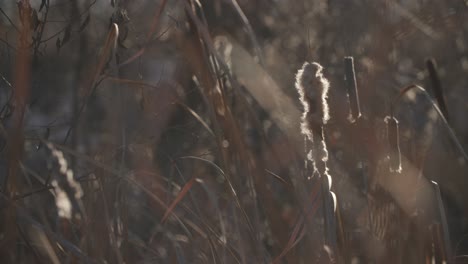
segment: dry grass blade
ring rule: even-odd
[[[225,177],[226,181],[227,182],[231,192],[236,201],[237,206],[241,209],[242,209],[239,198],[232,182],[230,179],[224,172],[220,167],[213,162],[209,160],[202,158],[194,156],[182,156],[184,157],[179,157],[179,159],[190,159],[202,161],[207,163],[211,165],[215,168]]]
[[[451,122],[450,121],[449,115],[445,100],[444,94],[439,76],[436,68],[436,64],[434,59],[428,59],[426,62],[426,66],[428,71],[431,82],[431,86],[440,109],[447,121],[447,122]]]
[[[26,45],[28,45],[22,40],[31,38],[32,34],[31,30],[28,26],[31,18],[29,16],[19,17],[23,25],[20,29],[18,36],[18,40],[20,48],[15,59],[15,65],[13,71],[14,75],[13,90],[13,101],[15,108],[12,114],[12,125],[8,132],[7,152],[5,161],[7,168],[4,173],[3,184],[3,191],[9,199],[17,193],[22,192],[20,176],[20,163],[24,155],[24,119],[26,110],[30,95],[31,69],[31,55]],[[5,213],[2,218],[2,224],[4,232],[0,241],[0,253],[9,256],[13,250],[15,243],[14,241],[18,238],[18,231],[15,225],[17,218],[16,208],[9,204],[4,210]],[[20,12],[24,9],[31,12],[31,6],[27,3],[18,3],[18,7]]]
[[[199,115],[193,110],[181,101],[177,101],[177,103],[190,113],[193,117],[198,120],[206,130],[214,137],[215,137],[215,135],[213,131],[205,121],[204,121],[200,115]]]
[[[154,89],[158,88],[158,86],[142,81],[128,79],[111,77],[107,77],[106,80],[107,80],[118,83],[133,85],[137,86],[141,86],[150,88],[154,88]]]
[[[149,31],[147,33],[146,38],[146,42],[143,48],[142,48],[136,52],[136,53],[126,60],[118,65],[118,67],[120,67],[128,64],[132,62],[136,59],[138,58],[145,53],[146,49],[146,47],[150,41],[156,30],[162,13],[164,10],[167,3],[167,0],[163,0],[159,6],[153,18]]]
[[[204,226],[207,232],[204,232],[201,227],[198,226],[194,223],[188,219],[184,219],[185,223],[201,236],[211,241],[211,236],[215,237],[218,244],[225,248],[234,259],[236,264],[237,262],[238,264],[242,263],[235,249],[227,243],[216,233],[214,229],[210,227],[207,223],[202,220],[204,219],[199,219]],[[186,208],[187,211],[195,215],[193,211],[192,211],[188,208]]]
[[[447,221],[447,217],[445,212],[445,208],[443,203],[441,194],[439,186],[436,182],[432,181],[431,181],[434,191],[434,193],[436,197],[436,207],[438,208],[439,218],[439,223],[442,229],[442,232],[439,244],[438,246],[440,247],[443,252],[443,254],[442,254],[446,261],[450,263],[452,260],[452,253],[450,236],[449,229]]]
[[[315,214],[319,208],[320,204],[317,199],[321,194],[319,181],[317,181],[312,190],[310,196],[309,200],[311,208],[307,209],[308,206],[305,204],[302,215],[300,215],[296,223],[289,239],[286,245],[282,251],[272,262],[272,264],[276,264],[292,250],[300,241],[305,234],[306,230],[305,221],[312,222],[312,218]],[[299,233],[302,229],[302,231],[299,235]]]
[[[289,240],[283,250],[272,262],[272,264],[274,264],[279,263],[281,259],[287,255],[300,241],[305,235],[306,233],[305,221],[306,217],[309,221],[312,215],[314,215],[319,208],[319,203],[313,201],[313,206],[309,211],[306,216],[300,216],[294,228]],[[298,232],[302,230],[301,234]]]
[[[218,85],[220,81],[212,76],[216,69],[211,65],[223,66],[223,69],[228,69],[220,57],[215,51],[213,42],[206,28],[196,14],[190,2],[186,2],[185,10],[193,27],[194,34],[188,39],[178,40],[181,42],[182,48],[186,53],[187,59],[190,62],[192,70],[200,82],[204,94],[208,99],[210,109],[215,127],[218,145],[221,146],[224,139],[233,142],[232,146],[242,146],[243,144],[238,132],[238,127],[228,105],[225,104],[223,93]],[[232,193],[237,206],[242,213],[243,218],[249,230],[249,234],[254,241],[257,240],[253,226],[239,198],[228,173],[222,172],[223,176],[226,180]],[[222,148],[222,161],[225,166],[229,167],[230,159],[231,154],[226,151],[226,149]],[[210,59],[214,59],[213,64],[210,64]],[[239,153],[243,151],[242,148],[238,148]],[[199,159],[198,157],[191,157]]]
[[[91,87],[96,83],[100,75],[101,75],[105,65],[112,57],[111,56],[115,50],[117,46],[117,43],[119,35],[119,29],[117,24],[113,23],[109,32],[106,38],[106,40],[99,60],[93,77]],[[91,91],[89,91],[85,94],[87,94]]]
[[[142,184],[138,182],[134,179],[128,177],[127,176],[126,181],[134,185],[140,189],[146,194],[153,200],[157,202],[160,206],[166,210],[168,209],[168,207],[164,202],[150,190],[147,188]],[[185,226],[183,222],[178,216],[174,214],[175,219],[186,232],[190,237],[191,235],[191,234]]]
[[[304,229],[304,217],[302,216],[300,216],[294,228],[289,240],[287,244],[283,250],[272,262],[272,264],[274,264],[279,263],[284,256],[293,248],[296,243],[299,232],[300,231]]]
[[[291,184],[284,179],[282,177],[267,169],[265,169],[266,172],[271,175],[276,179],[278,180],[286,186],[291,189],[293,189],[293,185],[292,187]]]
[[[157,28],[161,15],[164,10],[167,3],[167,0],[162,0],[161,5],[160,3],[159,7],[156,12],[151,23],[150,29],[147,33],[147,41],[148,43],[151,39]]]
[[[79,259],[83,263],[96,263],[92,259],[85,255],[79,247],[71,242],[65,239],[60,235],[49,229],[45,226],[38,222],[30,215],[29,215],[27,211],[22,208],[16,203],[12,201],[7,197],[4,194],[0,193],[0,198],[12,206],[15,207],[18,213],[18,224],[24,224],[33,228],[38,229],[38,232],[42,232],[55,242],[54,244],[60,245],[63,249],[72,254]]]
[[[164,223],[177,205],[185,196],[192,187],[196,180],[196,178],[192,177],[183,187],[182,189],[174,200],[169,206],[163,216],[161,223]]]
[[[242,10],[237,1],[238,0],[231,0],[231,2],[239,16],[240,16],[241,20],[244,25],[254,47],[256,53],[258,57],[259,62],[261,66],[264,66],[264,62],[263,55],[254,32],[250,23],[248,19]]]
[[[241,263],[239,257],[236,253],[236,250],[222,239],[220,235],[202,218],[197,215],[191,208],[182,203],[180,206],[197,219],[203,224],[204,228],[202,228],[198,226],[194,223],[188,218],[181,218],[174,214],[173,215],[179,224],[190,238],[194,236],[189,231],[187,227],[189,227],[201,236],[206,239],[211,239],[210,236],[214,236],[219,244],[227,250],[234,259],[236,263]],[[150,190],[140,183],[135,180],[131,178],[127,177],[126,180],[140,189],[146,194],[153,200],[155,201],[167,211],[169,207],[157,196]],[[207,231],[202,231],[204,229]]]
[[[51,263],[55,264],[59,264],[60,262],[58,257],[51,244],[49,240],[42,230],[36,230],[35,233],[36,239],[38,240],[37,243],[42,245],[43,250],[46,255],[48,255],[51,262]]]
[[[85,108],[94,90],[99,84],[103,79],[99,80],[99,78],[102,73],[107,62],[113,59],[113,56],[116,51],[117,44],[119,33],[119,29],[117,24],[113,23],[107,35],[106,40],[102,49],[101,55],[98,61],[97,67],[95,68],[95,72],[91,81],[88,85],[83,88],[82,92],[84,96],[84,99],[76,114],[74,122],[69,128],[63,141],[65,144],[68,139],[72,131],[77,124],[79,119]]]

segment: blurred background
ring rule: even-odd
[[[116,0],[24,0],[0,2],[0,260],[8,263],[468,263],[468,218],[467,175],[468,107],[468,2],[460,0],[364,0],[254,1],[238,0],[178,1]],[[328,166],[336,204],[331,211],[323,201],[329,194],[306,156],[311,147],[299,130],[303,109],[295,86],[296,73],[306,61],[322,64],[324,77],[330,82],[328,100],[331,118],[323,132],[329,155]],[[353,57],[355,75],[344,65],[344,57]],[[352,116],[350,105],[359,104],[361,116]],[[395,162],[402,166],[400,173],[391,169]],[[352,86],[351,77],[356,78],[357,94]],[[398,127],[392,126],[391,116],[398,120]],[[427,92],[416,87],[401,90],[415,83]],[[314,131],[316,140],[322,132]]]

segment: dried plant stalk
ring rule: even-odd
[[[344,60],[345,76],[344,76],[347,89],[350,107],[350,111],[349,120],[354,123],[361,115],[360,105],[358,92],[354,66],[354,61],[353,57],[345,57]]]
[[[391,153],[389,157],[390,163],[390,171],[392,172],[396,172],[401,173],[402,169],[401,162],[401,154],[399,144],[399,133],[398,120],[394,117],[386,116],[385,121],[387,125],[387,137],[389,142]]]
[[[310,63],[306,62],[296,75],[296,88],[300,96],[300,100],[304,109],[301,120],[301,131],[312,144],[312,149],[308,156],[314,167],[314,171],[319,173],[321,175],[326,175],[328,170],[326,163],[328,159],[328,153],[324,137],[324,127],[330,118],[329,113],[329,107],[327,101],[329,86],[329,82],[324,77],[322,72],[323,67],[317,63]],[[320,136],[320,140],[318,141],[314,140],[314,133]]]
[[[436,182],[432,181],[431,182],[433,188],[437,204],[438,214],[438,222],[439,222],[436,226],[438,232],[437,238],[436,245],[442,253],[442,258],[446,261],[452,261],[452,252],[450,240],[450,236],[447,219],[439,185]]]
[[[337,247],[336,238],[336,221],[335,217],[336,203],[336,196],[331,192],[332,180],[327,166],[328,154],[325,138],[324,128],[330,118],[329,113],[329,108],[327,100],[328,96],[329,84],[328,80],[324,78],[322,71],[323,67],[319,64],[306,62],[296,75],[296,88],[300,96],[300,100],[304,109],[301,122],[301,131],[312,144],[312,148],[308,155],[308,159],[312,162],[314,171],[321,179],[321,187],[325,228],[325,245],[330,247],[332,252],[336,252]],[[319,136],[320,140],[314,140],[314,134]]]

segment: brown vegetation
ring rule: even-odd
[[[468,127],[466,123],[468,14],[465,1],[368,1],[286,1],[188,0],[180,1],[114,0],[108,1],[20,0],[0,3],[0,263],[465,263],[468,250],[468,204],[466,189]]]

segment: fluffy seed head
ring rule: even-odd
[[[314,63],[305,62],[302,67],[298,72],[296,76],[296,81],[295,85],[300,97],[300,100],[303,106],[304,110],[302,118],[302,133],[311,138],[312,133],[311,129],[316,125],[320,127],[326,124],[330,118],[329,113],[329,109],[327,101],[329,86],[329,82],[324,77],[322,72],[323,68],[320,64],[314,62]]]

